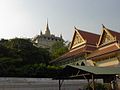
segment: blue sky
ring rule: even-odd
[[[49,26],[52,34],[54,34],[58,36],[61,34],[62,34],[64,39],[67,40],[71,41],[74,30],[74,26],[75,26],[80,29],[91,32],[98,33],[100,34],[101,33],[102,25],[100,24],[104,24],[107,27],[115,31],[116,31],[120,32],[120,0],[0,0],[0,38],[5,38],[7,39],[17,37],[26,37],[30,38],[35,36],[40,33],[41,29],[44,32],[47,19],[48,17]]]

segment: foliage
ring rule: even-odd
[[[59,71],[60,70],[63,68],[59,67],[51,66],[47,65],[49,66],[46,65],[41,63],[42,64],[37,64],[27,65],[23,67],[21,71],[23,72],[23,76],[26,77],[38,77],[45,78],[49,78],[57,76],[57,75]]]
[[[95,86],[96,90],[107,90],[107,87],[103,84],[99,83],[95,83]],[[90,85],[86,85],[83,90],[92,90],[93,85],[91,83]]]
[[[17,54],[18,55],[23,59],[23,60],[22,64],[26,64],[39,63],[46,63],[47,64],[50,59],[50,56],[48,51],[42,48],[38,48],[34,46],[30,40],[28,39],[14,38],[16,39],[7,40],[9,41],[3,44],[6,48],[11,49],[11,51],[15,51]]]
[[[51,51],[52,59],[53,59],[57,58],[63,54],[68,51],[68,45],[67,47],[66,42],[62,41],[59,41],[55,43],[52,45]]]
[[[4,64],[0,64],[0,76],[9,77],[32,77],[47,78],[52,78],[58,76],[59,72],[62,68],[61,67],[49,66],[46,65],[41,63],[42,64],[33,64],[29,65],[31,64],[27,65],[24,65],[20,67],[17,67],[13,64],[9,65],[2,63]]]
[[[47,49],[39,48],[35,47],[29,39],[15,38],[14,39],[8,40],[3,40],[5,39],[0,40],[0,76],[3,77],[55,77],[62,68],[61,67],[57,67],[48,65],[49,61],[50,60],[51,60],[50,54],[48,50]]]

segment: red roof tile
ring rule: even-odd
[[[88,32],[80,30],[77,29],[81,36],[86,40],[87,40],[87,43],[94,45],[96,45],[98,42],[100,35]]]
[[[81,55],[85,53],[90,52],[96,49],[96,47],[87,46],[83,46],[82,48],[82,45],[80,49],[78,46],[78,48],[71,50],[68,52],[64,54],[58,58],[52,61],[50,62],[52,62],[65,59],[68,58],[75,57]]]
[[[80,30],[79,30],[75,28],[84,39],[85,40],[87,41],[85,45],[84,43],[85,46],[83,48],[83,44],[82,46],[78,46],[77,48],[72,49],[68,52],[56,59],[50,62],[56,62],[54,61],[62,60],[68,58],[75,57],[73,56],[78,56],[87,52],[90,52],[96,49],[96,45],[98,42],[100,35],[95,34],[88,32]],[[89,45],[93,45],[94,46],[89,46]],[[81,48],[80,49],[80,47],[81,47]]]
[[[119,48],[115,45],[114,45],[101,49],[99,49],[91,53],[87,58],[89,59],[103,55],[114,51],[119,50]]]
[[[58,58],[50,62],[50,63],[55,62],[59,60],[65,59],[68,58],[75,56],[77,56],[83,54],[85,52],[85,48],[83,47],[84,48],[80,48],[76,50],[72,50],[64,54]]]

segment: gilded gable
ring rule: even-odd
[[[103,36],[102,43],[102,44],[110,42],[112,39],[112,37],[108,34],[105,32]]]
[[[72,41],[72,44],[71,48],[74,48],[82,44],[84,41],[80,34],[76,32],[75,31],[74,37]]]
[[[76,34],[73,45],[74,46],[82,42],[83,42],[83,41],[78,34]]]
[[[113,41],[114,39],[112,35],[108,32],[105,30],[104,29],[102,36],[101,37],[100,44],[98,45],[106,44]]]

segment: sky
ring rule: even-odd
[[[32,38],[39,34],[41,30],[44,33],[47,20],[48,18],[48,22],[51,33],[57,36],[60,36],[58,35],[62,34],[64,39],[70,41],[71,41],[74,31],[74,26],[75,26],[79,29],[90,32],[101,34],[102,26],[103,23],[106,27],[111,29],[112,30],[120,32],[120,0],[0,0],[0,38],[9,39],[17,37],[24,38]]]

